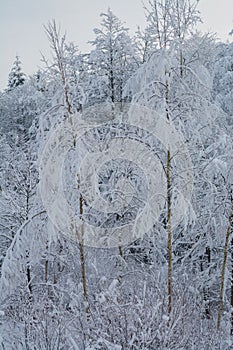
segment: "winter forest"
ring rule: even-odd
[[[100,15],[99,27],[94,29],[95,36],[89,53],[82,53],[66,36],[55,19],[43,26],[53,58],[42,57],[41,69],[27,77],[23,72],[23,63],[17,55],[9,75],[8,86],[0,94],[0,147],[1,151],[0,180],[0,254],[1,258],[0,309],[0,350],[7,350],[194,350],[233,349],[233,144],[233,44],[218,42],[214,35],[199,33],[195,27],[201,20],[197,0],[146,0],[143,9],[147,25],[132,35],[119,18],[109,9]]]

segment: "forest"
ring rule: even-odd
[[[215,34],[198,32],[196,26],[202,20],[198,7],[199,0],[146,0],[142,8],[145,14],[146,26],[131,34],[125,24],[109,9],[100,15],[100,26],[94,29],[95,38],[88,53],[81,52],[74,42],[70,42],[57,22],[53,20],[43,26],[52,54],[50,59],[42,55],[42,68],[30,76],[24,74],[20,57],[16,57],[9,74],[8,85],[0,94],[0,256],[1,260],[0,301],[0,350],[215,350],[229,350],[233,348],[233,85],[233,43],[224,43],[216,39]]]

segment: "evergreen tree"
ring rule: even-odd
[[[18,55],[16,55],[16,60],[15,60],[12,68],[9,74],[8,81],[8,90],[10,91],[17,87],[18,86],[23,85],[25,81],[25,75],[22,71],[21,66],[21,62]]]

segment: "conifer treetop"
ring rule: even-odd
[[[8,81],[8,89],[9,91],[12,90],[18,86],[23,85],[25,81],[25,75],[22,71],[21,64],[21,62],[18,55],[16,55],[16,58],[13,64],[13,66],[9,74]]]

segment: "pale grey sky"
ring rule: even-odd
[[[22,61],[22,69],[27,74],[34,73],[40,65],[41,52],[47,56],[49,55],[49,45],[43,29],[43,24],[47,24],[49,20],[54,19],[61,24],[62,29],[67,32],[67,39],[74,42],[78,45],[81,51],[87,51],[89,47],[86,42],[93,39],[93,29],[99,26],[100,20],[100,12],[106,12],[108,7],[134,32],[137,25],[144,26],[144,12],[142,6],[142,0],[19,0],[0,0],[0,89],[6,88],[9,72],[17,53]],[[232,38],[228,36],[229,31],[233,28],[233,0],[201,0],[199,6],[204,24],[199,26],[199,30],[215,32],[220,39],[225,41],[228,39],[232,42]]]

